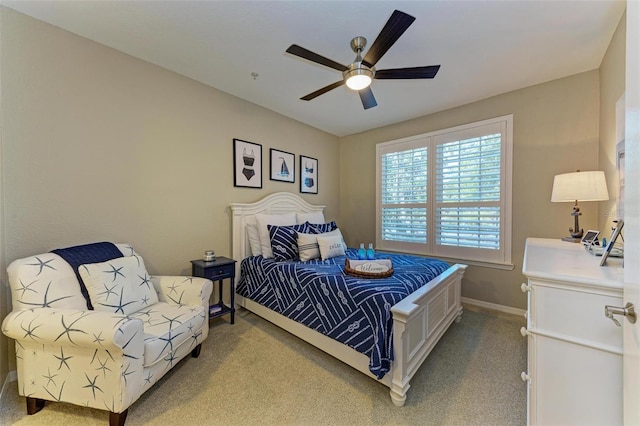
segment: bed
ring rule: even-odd
[[[450,267],[390,307],[392,317],[389,321],[393,330],[390,345],[393,360],[388,367],[388,371],[383,375],[377,370],[372,371],[371,367],[372,359],[370,354],[365,354],[351,347],[269,308],[241,294],[236,294],[236,303],[246,309],[284,329],[390,388],[391,401],[397,406],[404,406],[410,385],[410,380],[450,325],[455,321],[459,321],[462,315],[461,296],[461,282],[466,265],[457,264]],[[310,204],[295,194],[282,192],[269,195],[256,203],[232,203],[230,207],[232,219],[232,250],[234,259],[238,260],[236,278],[236,286],[241,281],[241,261],[252,256],[246,227],[256,224],[256,214],[316,213],[323,211],[324,206]],[[327,268],[339,268],[342,259],[336,258],[335,262],[323,262]],[[348,252],[347,256],[352,256],[354,252]]]

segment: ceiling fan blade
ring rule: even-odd
[[[341,64],[313,52],[300,46],[294,44],[287,48],[286,52],[300,57],[308,60],[337,70],[342,72],[348,70],[347,66]]]
[[[302,100],[308,101],[313,99],[327,92],[343,85],[344,84],[345,84],[343,79],[339,81],[331,84],[320,89],[305,96],[300,98]]]
[[[415,17],[412,16],[398,10],[395,10],[368,51],[363,60],[363,62],[366,66],[371,67],[375,65],[379,60],[398,39],[415,20]]]
[[[376,79],[413,79],[434,78],[440,68],[440,65],[435,65],[431,66],[404,68],[377,70],[374,77]]]
[[[377,106],[377,102],[370,87],[366,87],[368,88],[363,89],[358,92],[360,96],[363,106],[365,110],[373,107]]]

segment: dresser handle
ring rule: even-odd
[[[531,335],[531,333],[526,327],[522,327],[520,330],[521,335],[524,337]]]
[[[621,327],[622,325],[613,315],[618,315],[625,316],[632,325],[637,321],[637,316],[634,305],[629,302],[623,307],[619,307],[608,305],[605,306],[605,316],[613,321],[617,326]]]
[[[524,372],[521,373],[521,378],[523,382],[530,382],[531,378],[530,375]]]
[[[525,283],[524,282],[521,286],[521,289],[523,293],[527,293],[527,292],[531,291],[531,286]]]
[[[524,318],[527,319],[528,319],[528,311],[525,311],[524,314]]]

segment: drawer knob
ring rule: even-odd
[[[524,318],[527,319],[528,319],[528,311],[525,311],[524,314]]]
[[[527,293],[527,292],[531,291],[531,286],[525,283],[524,282],[521,286],[521,289],[523,293]]]
[[[521,378],[523,382],[530,382],[531,378],[530,375],[524,372],[521,373]]]
[[[522,327],[520,330],[521,335],[525,337],[531,335],[531,333],[526,327]]]

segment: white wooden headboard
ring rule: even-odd
[[[282,214],[296,212],[306,213],[315,212],[323,212],[325,205],[313,205],[307,202],[299,196],[295,194],[287,192],[277,192],[269,195],[254,203],[230,203],[232,223],[232,251],[233,257],[236,261],[236,281],[239,280],[239,276],[240,262],[251,254],[246,226],[249,224],[256,224],[255,215],[260,213],[267,214]]]

